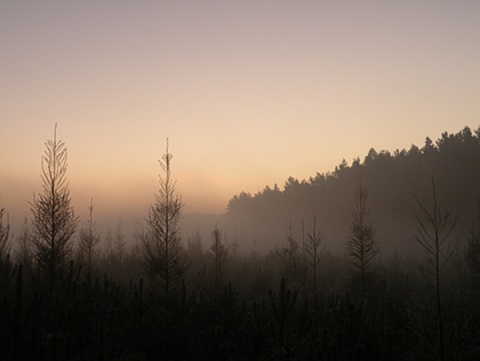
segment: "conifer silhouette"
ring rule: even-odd
[[[185,272],[185,262],[184,251],[181,244],[179,224],[182,214],[183,203],[180,196],[175,193],[175,188],[176,182],[171,179],[171,160],[173,156],[169,151],[168,138],[167,140],[166,151],[160,163],[164,176],[160,175],[160,188],[158,194],[155,195],[155,203],[151,205],[147,221],[147,227],[146,232],[142,235],[142,239],[144,259],[144,269],[152,284],[160,286],[164,296],[168,300],[172,292],[180,285]]]
[[[41,178],[43,182],[43,193],[36,196],[31,204],[32,220],[32,229],[31,236],[35,251],[35,256],[38,269],[48,283],[50,294],[54,291],[56,280],[68,262],[72,246],[72,237],[76,229],[78,220],[71,205],[70,193],[66,178],[67,164],[67,149],[63,141],[57,140],[56,131],[57,126],[55,124],[54,139],[46,142],[46,149],[42,161],[42,171]]]

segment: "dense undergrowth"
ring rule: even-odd
[[[147,286],[143,279],[114,278],[101,270],[108,268],[124,275],[141,273],[141,259],[132,254],[123,261],[104,258],[95,273],[85,273],[73,262],[61,275],[52,295],[35,275],[34,269],[9,262],[2,268],[0,316],[0,353],[5,360],[387,360],[435,360],[439,358],[434,291],[417,269],[417,261],[397,257],[376,263],[366,294],[362,294],[347,271],[349,266],[346,259],[326,253],[320,257],[321,270],[318,291],[313,291],[308,274],[300,275],[295,282],[284,278],[285,268],[274,251],[269,255],[230,256],[225,276],[230,280],[218,285],[201,269],[201,265],[193,263],[182,287],[167,300],[156,290]],[[447,360],[477,360],[480,354],[480,312],[478,280],[472,278],[460,255],[444,274],[444,318],[446,345]]]

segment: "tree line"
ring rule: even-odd
[[[378,235],[382,240],[382,254],[391,254],[395,252],[414,254],[420,250],[413,237],[417,227],[415,216],[419,210],[415,195],[426,203],[431,192],[431,175],[435,178],[439,202],[459,218],[451,241],[463,240],[468,236],[476,209],[476,200],[480,193],[480,128],[472,131],[468,126],[455,134],[444,133],[435,142],[427,137],[422,147],[413,145],[408,149],[397,150],[393,152],[387,150],[377,151],[373,147],[363,159],[356,158],[350,164],[344,159],[333,172],[319,173],[308,179],[301,180],[291,177],[287,179],[283,187],[269,186],[254,194],[242,192],[231,199],[228,204],[225,225],[240,239],[247,240],[251,245],[254,241],[262,251],[267,251],[282,238],[289,224],[297,238],[302,236],[302,224],[311,229],[314,214],[326,237],[325,242],[331,251],[344,253],[345,229],[349,228],[354,192],[358,187],[358,180],[362,179],[364,186],[369,192],[369,204],[372,217],[375,221]]]

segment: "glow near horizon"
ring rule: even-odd
[[[256,2],[172,2],[21,2],[7,1],[0,3],[0,80],[0,162],[0,205],[18,218],[27,212],[33,192],[41,192],[40,163],[45,141],[53,136],[54,123],[58,123],[58,136],[68,147],[69,167],[67,174],[76,211],[83,214],[92,196],[99,209],[125,215],[132,210],[145,213],[156,191],[159,171],[158,162],[165,150],[165,139],[169,137],[173,175],[188,212],[223,212],[230,197],[243,191],[254,193],[275,182],[281,187],[289,176],[301,179],[332,170],[344,158],[350,163],[353,158],[365,156],[369,148],[394,150],[422,144],[426,135],[436,139],[442,131],[457,132],[466,125],[477,128],[480,121],[480,2],[431,3],[414,1],[390,2],[369,1],[301,2],[274,1]]]

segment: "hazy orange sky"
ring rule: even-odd
[[[18,223],[27,212],[34,192],[41,192],[40,165],[45,141],[53,137],[54,123],[58,123],[58,137],[67,144],[69,164],[67,175],[76,212],[84,215],[92,196],[98,210],[125,217],[132,212],[145,213],[154,199],[160,168],[158,164],[169,137],[173,171],[188,212],[224,212],[228,199],[242,191],[254,193],[275,182],[281,187],[289,176],[301,179],[332,170],[344,158],[350,163],[357,155],[363,159],[370,147],[392,150],[423,144],[426,135],[436,139],[443,131],[457,132],[466,125],[476,129],[480,122],[480,1],[74,1],[0,1],[0,206],[8,209],[11,221]]]

